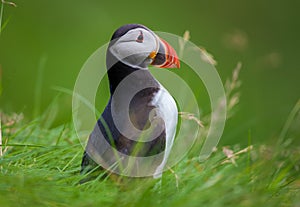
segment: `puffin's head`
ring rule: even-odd
[[[157,67],[162,68],[180,68],[180,63],[178,57],[174,49],[164,40],[160,38],[152,31],[146,27],[142,25],[136,24],[129,24],[123,26],[116,30],[112,37],[108,50],[117,60],[125,64],[134,68],[147,68],[150,64]]]

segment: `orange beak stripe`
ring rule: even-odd
[[[171,47],[169,43],[168,43],[164,40],[160,38],[165,48],[165,56],[166,60],[163,64],[158,67],[163,68],[180,68],[180,62],[178,58],[177,54],[173,47]]]

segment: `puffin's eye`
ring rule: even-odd
[[[140,31],[140,33],[136,40],[136,42],[141,43],[143,43],[144,37],[142,31]]]

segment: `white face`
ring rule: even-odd
[[[155,51],[155,55],[159,48],[159,41],[157,36],[153,33],[144,29],[140,28],[136,28],[129,31],[121,37],[115,40],[116,42],[110,48],[110,52],[119,60],[125,64],[135,68],[146,68],[153,60],[148,56]]]

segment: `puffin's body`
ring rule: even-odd
[[[158,37],[150,30],[143,25],[133,24],[120,27],[113,35],[107,50],[106,58],[111,97],[106,107],[89,138],[83,158],[82,163],[82,172],[88,171],[93,167],[100,164],[107,169],[112,169],[111,166],[124,156],[147,157],[155,156],[160,153],[162,154],[161,159],[155,162],[155,170],[150,174],[156,177],[160,177],[167,161],[174,140],[176,129],[178,112],[175,101],[165,88],[153,77],[148,69],[148,65],[152,65],[163,68],[170,68],[179,67],[179,62],[175,50],[166,42]],[[120,156],[115,157],[110,153],[104,154],[113,148],[119,152]],[[128,101],[128,105],[123,103]]]

